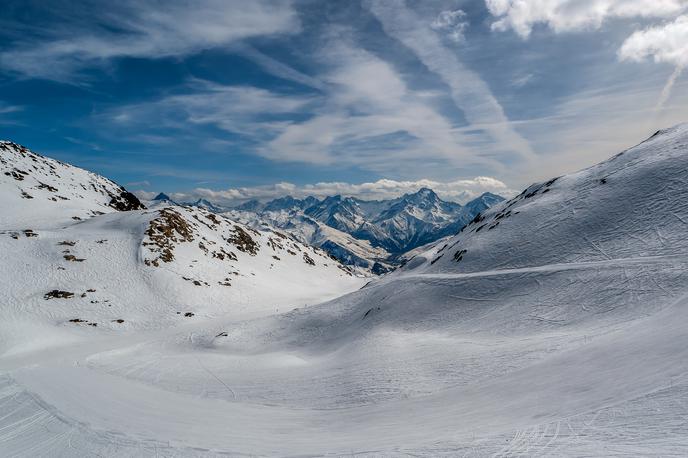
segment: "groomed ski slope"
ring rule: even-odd
[[[35,352],[29,348],[0,356],[0,449],[7,456],[218,456],[228,455],[522,456],[685,456],[688,451],[688,259],[688,126],[677,126],[590,169],[531,187],[518,197],[493,207],[460,233],[410,260],[403,268],[352,293],[318,305],[251,316],[220,314],[174,325],[141,328],[122,333],[101,330],[75,342],[61,341]],[[27,326],[15,342],[37,340],[50,326]]]

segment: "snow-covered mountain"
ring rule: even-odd
[[[229,217],[237,220],[251,227],[269,230],[273,228],[277,228],[288,233],[303,243],[321,248],[344,264],[376,274],[386,273],[394,268],[395,264],[390,261],[391,254],[382,248],[372,246],[369,241],[356,238],[349,234],[329,226],[296,210],[266,211],[259,213],[234,210],[224,213]]]
[[[45,330],[46,336],[79,336],[85,324],[113,331],[174,325],[183,321],[184,314],[209,316],[233,313],[258,315],[286,306],[301,305],[352,289],[363,281],[323,251],[303,244],[280,232],[255,230],[199,207],[180,207],[167,202],[146,210],[136,198],[111,181],[82,169],[41,156],[15,144],[4,142],[0,144],[0,199],[3,216],[0,229],[0,249],[5,260],[0,266],[3,288],[3,323],[0,328],[0,353],[13,349],[18,335],[29,323]]]
[[[346,263],[370,269],[379,273],[385,272],[394,267],[405,252],[457,232],[480,212],[501,201],[502,197],[489,193],[484,194],[463,206],[457,203],[443,201],[435,192],[427,188],[422,188],[418,192],[405,195],[395,199],[380,201],[369,201],[337,195],[318,200],[312,197],[298,199],[288,196],[262,204],[257,201],[249,201],[226,214],[253,226],[263,224],[290,232],[305,243],[319,246]]]
[[[183,205],[200,208],[216,213],[221,213],[225,209],[216,205],[205,199],[201,198],[193,202],[186,203]]]
[[[0,222],[0,229],[19,229],[23,226],[28,227],[54,228],[102,214],[116,211],[137,210],[145,208],[136,197],[117,184],[97,174],[33,153],[24,147],[8,141],[0,141],[0,191],[2,211]]]
[[[688,124],[666,130],[596,166],[530,186],[521,195],[483,211],[463,230],[421,250],[403,267],[335,300],[282,313],[242,320],[232,304],[225,304],[227,316],[210,311],[187,317],[170,312],[186,310],[140,288],[109,302],[83,287],[86,298],[45,291],[48,282],[107,281],[107,295],[127,289],[142,274],[153,285],[161,268],[122,260],[126,256],[137,256],[142,245],[129,237],[102,262],[109,270],[96,275],[85,269],[72,274],[56,269],[73,267],[49,252],[63,233],[39,230],[38,237],[0,237],[5,260],[0,267],[6,293],[2,303],[0,373],[0,450],[7,456],[206,456],[229,455],[290,456],[686,456],[688,449],[686,394],[688,390],[688,145]],[[156,315],[159,321],[124,331],[104,325],[92,326],[88,316],[108,313],[106,304],[129,317]],[[151,227],[145,210],[100,215],[73,225],[83,229],[84,259],[91,246],[84,242],[100,220],[138,214],[144,229]],[[140,255],[151,262],[165,252],[154,244]],[[215,214],[187,209],[208,225]],[[275,309],[283,303],[277,295],[265,303]],[[84,317],[85,322],[65,322],[65,316]],[[190,260],[175,248],[175,260]],[[108,232],[118,227],[114,221],[106,224]]]

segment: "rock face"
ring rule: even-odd
[[[119,211],[126,211],[137,210],[146,208],[135,195],[123,189],[118,196],[113,196],[109,204],[108,205],[114,208]]]

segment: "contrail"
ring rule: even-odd
[[[668,80],[661,92],[660,97],[655,107],[655,119],[657,118],[663,107],[666,102],[671,94],[674,84],[681,74],[684,68],[684,65],[678,65]]]

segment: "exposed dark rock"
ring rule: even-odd
[[[310,265],[315,265],[315,261],[306,253],[304,251],[303,256],[303,261]]]
[[[123,191],[117,196],[113,196],[111,200],[108,205],[113,208],[119,211],[127,211],[144,209],[146,208],[135,195],[127,191]]]
[[[159,253],[158,257],[154,259],[145,259],[144,262],[148,265],[159,266],[159,261],[166,262],[171,262],[174,258],[173,252],[175,243],[184,242],[190,242],[194,240],[192,226],[178,213],[170,208],[166,208],[159,211],[159,217],[151,220],[148,228],[145,233],[148,237],[150,241],[143,242],[143,245],[148,246],[151,251]]]
[[[68,254],[63,256],[65,260],[73,262],[82,262],[86,259],[81,258],[77,258],[77,257],[71,254]]]
[[[46,300],[56,298],[63,298],[65,299],[74,297],[74,293],[55,289],[45,294],[44,297]]]
[[[464,255],[466,254],[467,250],[460,250],[455,253],[454,258],[453,256],[454,261],[459,262],[462,260]]]
[[[227,238],[227,242],[234,244],[239,251],[245,252],[253,256],[257,254],[259,249],[259,245],[255,242],[245,230],[240,227],[235,225],[234,228],[234,232],[231,236]]]

